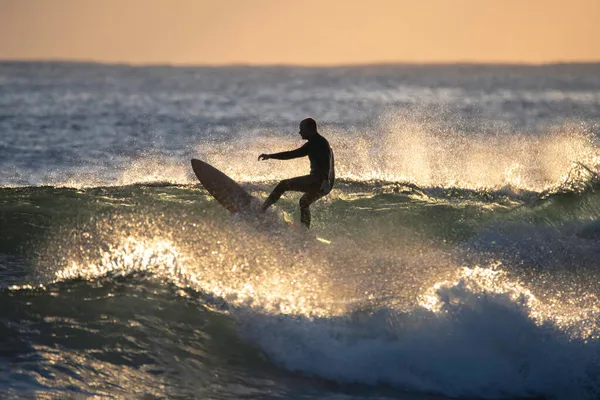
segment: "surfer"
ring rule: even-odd
[[[283,193],[287,191],[294,191],[305,192],[299,202],[301,214],[301,223],[310,228],[311,217],[309,206],[317,200],[330,192],[334,184],[335,177],[333,152],[327,140],[317,132],[317,122],[312,118],[306,118],[300,122],[300,128],[299,133],[302,139],[307,140],[306,144],[295,150],[271,154],[262,154],[258,157],[258,161],[271,159],[286,160],[308,156],[310,161],[310,174],[303,176],[282,180],[268,197],[262,206],[263,212],[280,199]]]

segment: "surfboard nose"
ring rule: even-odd
[[[207,163],[197,159],[192,159],[191,162],[193,171],[203,186],[221,205],[233,213],[246,209],[254,198],[249,194],[232,179],[219,170]]]

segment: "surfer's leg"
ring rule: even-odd
[[[288,190],[288,181],[290,180],[282,180],[275,188],[265,201],[262,206],[262,210],[264,211],[267,209],[276,202],[277,202],[284,192]]]
[[[301,223],[308,228],[310,228],[311,219],[311,215],[309,207],[311,204],[323,196],[323,194],[317,191],[312,191],[307,193],[306,193],[301,197],[299,202],[301,215]]]
[[[262,208],[263,212],[276,202],[277,202],[284,192],[289,191],[311,192],[315,190],[316,181],[313,176],[308,175],[299,177],[283,180],[278,184],[263,204]]]

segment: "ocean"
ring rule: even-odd
[[[337,67],[245,66],[196,67],[106,65],[92,63],[4,62],[0,64],[0,398],[336,399],[599,399],[600,387],[600,64],[514,65],[378,65]],[[257,198],[264,200],[279,180],[308,173],[308,159],[257,161],[258,155],[297,148],[304,143],[297,133],[300,119],[312,115],[335,152],[337,181],[332,193],[312,205],[312,229],[299,229],[298,193],[287,193],[268,214],[253,218],[230,214],[203,189],[191,171],[190,158],[203,159],[230,176]]]

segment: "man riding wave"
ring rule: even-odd
[[[333,187],[335,179],[333,152],[327,140],[317,132],[317,122],[312,118],[306,118],[300,122],[300,135],[307,143],[295,150],[271,154],[262,154],[258,157],[258,161],[271,159],[286,160],[308,156],[310,161],[310,174],[281,181],[265,201],[262,207],[263,212],[280,199],[283,193],[287,191],[305,192],[300,199],[301,223],[310,228],[311,216],[309,206],[318,199],[328,194]]]

